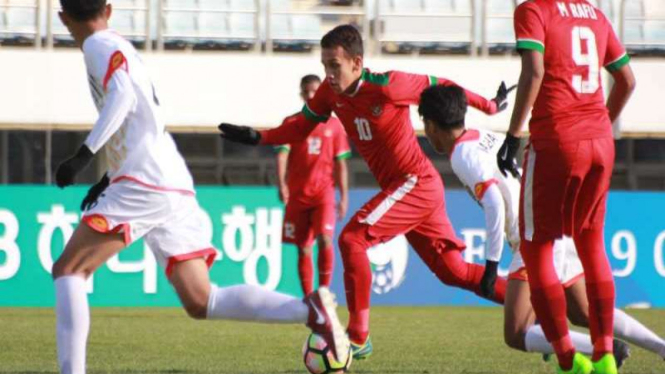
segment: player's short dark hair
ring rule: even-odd
[[[345,25],[341,25],[336,27],[323,36],[321,40],[321,48],[332,48],[341,47],[352,57],[363,56],[364,52],[362,37],[359,31],[352,25],[347,24]]]
[[[300,87],[302,88],[311,83],[321,83],[321,81],[320,77],[314,74],[309,74],[302,77],[300,83]]]
[[[72,18],[77,21],[87,21],[95,18],[103,13],[107,4],[107,0],[59,0],[63,11]]]
[[[464,90],[458,86],[444,86],[438,85],[427,88],[421,93],[418,111],[421,117],[435,123],[437,127],[445,130],[463,128],[465,121],[465,116],[467,109],[467,99]]]

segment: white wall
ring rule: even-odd
[[[194,131],[215,131],[215,126],[222,121],[266,127],[279,124],[282,118],[300,109],[301,105],[298,95],[298,83],[301,76],[310,73],[323,74],[317,55],[298,56],[288,55],[267,56],[248,53],[196,53],[174,52],[144,55],[144,59],[151,71],[168,124],[173,130]],[[65,128],[89,128],[97,117],[88,90],[82,55],[78,50],[43,51],[0,49],[0,127]],[[493,96],[501,80],[516,84],[519,73],[519,61],[515,58],[496,57],[487,59],[464,57],[386,57],[368,59],[366,65],[376,72],[393,69],[437,75],[451,79],[489,98]],[[639,59],[632,63],[637,76],[638,88],[622,119],[623,131],[633,133],[665,133],[665,111],[660,107],[665,90],[665,59]],[[509,111],[490,118],[472,110],[466,123],[473,126],[495,129],[506,129],[510,117]],[[423,128],[413,110],[415,127]]]

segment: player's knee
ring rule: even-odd
[[[588,318],[580,313],[579,312],[575,312],[573,313],[569,313],[568,317],[570,322],[575,326],[580,327],[588,328]]]
[[[311,256],[312,252],[312,248],[311,246],[307,246],[305,247],[300,247],[299,250],[299,254],[302,256]]]
[[[54,280],[61,277],[65,276],[78,275],[82,275],[86,279],[91,275],[92,271],[91,269],[87,269],[79,264],[73,263],[64,259],[61,257],[53,264],[51,273]]]
[[[333,245],[333,240],[331,236],[327,235],[322,235],[318,237],[318,242],[319,248],[331,248]]]
[[[504,331],[504,341],[507,346],[513,349],[524,351],[526,350],[525,343],[525,335],[523,332],[515,331]]]
[[[359,237],[357,232],[345,229],[340,235],[339,240],[339,244],[340,250],[343,256],[347,255],[355,251],[364,251],[365,249],[362,245],[362,241]]]
[[[201,320],[206,319],[207,315],[207,309],[208,307],[207,302],[195,301],[189,301],[182,304],[188,316],[196,320]]]

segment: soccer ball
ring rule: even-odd
[[[350,366],[352,359],[352,354],[349,346],[348,359],[343,363],[338,362],[334,357],[333,348],[329,347],[325,341],[324,338],[319,335],[312,333],[307,339],[303,347],[303,357],[305,365],[308,371],[313,374],[324,374],[343,373],[347,371]]]

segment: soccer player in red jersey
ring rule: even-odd
[[[326,78],[312,99],[308,101],[298,119],[274,129],[259,132],[249,127],[221,123],[220,128],[223,138],[247,144],[281,144],[305,139],[319,124],[326,122],[332,111],[336,114],[380,185],[381,191],[361,208],[350,220],[340,235],[339,242],[344,268],[344,280],[350,317],[348,331],[354,350],[354,358],[366,358],[372,350],[369,338],[369,311],[372,273],[366,250],[379,243],[388,241],[397,235],[404,234],[419,256],[443,283],[481,294],[480,283],[484,270],[483,266],[466,263],[461,255],[465,245],[456,235],[445,210],[444,189],[440,176],[419,145],[410,118],[410,105],[417,104],[422,91],[432,85],[456,85],[451,81],[437,77],[393,71],[379,74],[371,72],[363,67],[363,45],[361,35],[352,25],[341,25],[332,30],[321,39],[322,61],[326,74]],[[470,91],[465,91],[469,105],[488,114],[495,114],[506,107],[507,88],[502,84],[495,98],[488,100]],[[506,281],[500,277],[493,290],[483,295],[501,304],[504,299]]]
[[[334,258],[333,237],[335,226],[335,176],[340,193],[340,199],[337,209],[337,216],[340,220],[345,216],[348,206],[348,180],[346,160],[351,154],[346,134],[339,120],[331,116],[327,122],[320,124],[305,140],[277,146],[277,169],[280,200],[286,204],[283,231],[283,242],[295,244],[298,248],[298,271],[304,295],[309,295],[313,290],[312,245],[316,238],[319,250],[318,259],[319,285],[329,287],[332,277]],[[305,75],[300,82],[301,96],[305,102],[313,97],[321,82],[317,75]],[[297,119],[296,115],[285,118],[284,124]]]
[[[611,126],[629,99],[635,84],[628,57],[605,16],[586,1],[533,0],[523,3],[516,9],[514,19],[518,50],[521,54],[522,66],[516,101],[507,137],[497,156],[499,169],[517,175],[515,155],[519,147],[520,132],[532,106],[533,110],[529,126],[531,136],[524,164],[520,209],[521,252],[528,271],[532,305],[545,333],[557,353],[560,373],[588,373],[605,374],[616,373],[616,364],[612,352],[615,290],[610,266],[605,252],[603,233],[607,194],[614,162],[614,145]],[[553,265],[552,254],[554,240],[566,235],[573,237],[586,277],[590,330],[594,347],[592,360],[576,353],[570,338],[566,318],[566,299]],[[610,72],[615,81],[606,104],[603,96],[600,71],[603,66]]]

